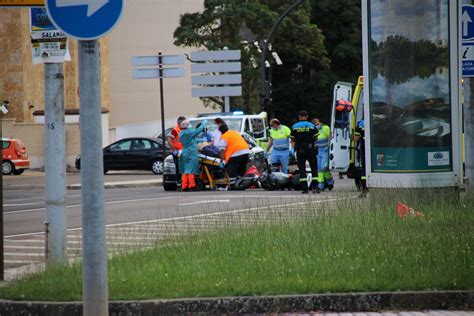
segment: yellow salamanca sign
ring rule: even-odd
[[[0,7],[5,7],[5,6],[10,7],[19,6],[17,7],[26,6],[44,6],[45,4],[45,0],[0,0]]]

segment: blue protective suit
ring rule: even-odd
[[[183,146],[183,150],[179,159],[179,169],[182,174],[199,174],[198,146],[197,140],[199,136],[203,131],[207,124],[207,120],[201,123],[200,128],[188,128],[181,131],[179,135],[180,140]]]

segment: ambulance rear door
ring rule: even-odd
[[[337,111],[336,108],[339,100],[352,102],[352,88],[353,84],[345,82],[337,82],[334,88],[332,107],[331,124],[330,158],[329,169],[334,172],[346,173],[349,167],[350,159],[351,133],[351,123],[353,111]]]

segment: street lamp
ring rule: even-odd
[[[262,111],[266,110],[267,103],[269,103],[270,98],[268,86],[271,84],[267,79],[266,62],[267,54],[269,49],[270,41],[274,33],[281,23],[285,17],[289,15],[294,9],[305,2],[305,0],[296,0],[276,21],[266,39],[260,41],[260,47],[262,50],[260,66],[261,81],[260,92],[260,110]]]

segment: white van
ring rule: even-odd
[[[239,131],[241,133],[245,133],[253,137],[259,146],[263,148],[266,148],[268,141],[268,132],[267,112],[262,112],[259,114],[247,115],[240,111],[225,113],[219,113],[201,114],[194,118],[189,118],[189,120],[193,126],[197,126],[202,120],[208,120],[208,132],[214,132],[217,125],[213,124],[215,118],[219,118],[223,119],[231,130]]]

